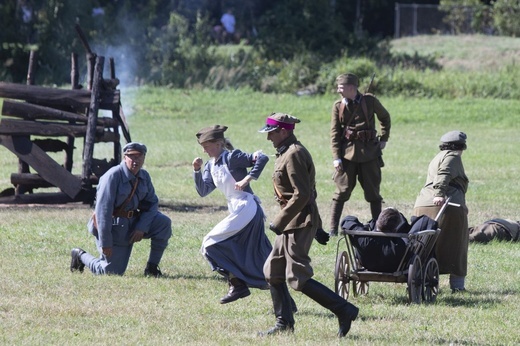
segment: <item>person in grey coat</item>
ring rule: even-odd
[[[151,246],[148,262],[144,271],[145,276],[161,277],[162,273],[158,267],[172,233],[171,222],[170,218],[158,211],[158,199],[149,173],[142,168],[148,150],[144,144],[133,142],[127,144],[123,149],[124,159],[120,165],[112,167],[101,177],[97,186],[95,211],[88,224],[88,230],[95,238],[95,243],[101,257],[96,257],[79,248],[72,249],[70,270],[82,272],[86,265],[94,275],[111,274],[123,275],[127,268],[134,243],[139,242],[143,239],[151,239]]]
[[[451,202],[460,206],[448,206],[439,222],[440,233],[435,246],[435,255],[439,265],[439,274],[450,274],[450,287],[453,292],[465,291],[465,279],[467,272],[468,246],[468,212],[465,197],[469,182],[465,172],[461,156],[466,147],[466,134],[460,131],[450,131],[441,137],[440,151],[429,164],[426,181],[415,202],[414,211],[415,216],[425,215],[434,218],[449,196]]]

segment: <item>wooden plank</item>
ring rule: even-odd
[[[10,135],[14,136],[25,135],[54,136],[64,136],[85,137],[87,130],[87,125],[73,125],[65,123],[47,122],[30,121],[7,119],[3,119],[0,123],[0,135]],[[99,125],[96,129],[96,134],[100,136],[103,135],[103,127]]]
[[[35,145],[26,137],[16,137],[0,135],[0,144],[2,144],[21,159],[28,164],[43,178],[48,182],[58,187],[71,198],[75,198],[82,189],[81,180],[74,176],[55,161],[36,145]]]
[[[21,184],[32,188],[45,187],[51,187],[56,186],[43,179],[39,174],[27,173],[11,173],[10,180],[13,185]],[[89,179],[92,184],[98,184],[99,180],[98,176],[92,175]],[[81,179],[81,175],[73,175],[79,180]]]
[[[84,143],[82,175],[84,184],[87,184],[87,180],[92,172],[92,162],[93,156],[98,114],[99,108],[99,102],[98,97],[100,90],[102,79],[104,61],[104,57],[100,56],[96,59],[94,71],[94,77],[91,95],[91,100],[88,115],[88,119],[87,130]]]
[[[61,109],[65,106],[70,110],[74,110],[82,114],[85,109],[89,107],[92,93],[88,90],[73,90],[53,88],[30,85],[25,85],[13,83],[0,82],[0,97],[5,98],[23,100],[32,103],[50,107],[57,107]],[[116,110],[120,102],[120,90],[102,90],[99,94],[99,108],[106,110]]]
[[[6,116],[18,117],[27,120],[60,120],[72,122],[79,122],[85,124],[87,123],[88,119],[85,115],[64,111],[57,109],[23,102],[8,100],[4,100],[2,108],[2,114]],[[98,117],[98,123],[103,126],[110,127],[119,126],[119,120],[109,117]]]
[[[77,197],[71,198],[64,193],[60,192],[52,193],[38,193],[17,195],[7,196],[0,197],[0,204],[9,204],[11,205],[16,204],[20,205],[25,204],[64,204],[76,202],[81,202],[85,204],[91,204],[94,199],[94,194],[89,195],[87,191],[82,191]]]

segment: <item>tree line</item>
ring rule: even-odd
[[[255,80],[255,75],[277,73],[278,67],[289,61],[304,66],[327,63],[346,56],[375,58],[386,54],[381,51],[381,43],[393,35],[393,14],[395,1],[359,0],[157,0],[4,0],[0,5],[0,18],[3,28],[0,32],[0,80],[21,83],[25,81],[30,50],[37,52],[36,83],[61,85],[70,82],[70,54],[85,52],[73,27],[78,23],[86,34],[96,53],[115,57],[118,66],[122,66],[130,82],[183,87],[199,83],[219,85],[224,79],[228,84],[242,80]],[[453,1],[432,1],[447,7],[454,5],[473,6],[483,12],[491,10],[501,34],[520,35],[517,22],[520,4],[506,0],[487,1],[473,0]],[[233,8],[239,29],[243,31],[244,42],[252,49],[239,50],[232,57],[218,54],[210,29],[218,23],[221,15],[227,8]],[[399,3],[433,3],[427,0],[403,0]],[[489,14],[478,18],[489,18]]]

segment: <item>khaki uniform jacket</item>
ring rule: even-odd
[[[469,181],[465,173],[461,158],[456,151],[444,150],[438,153],[430,163],[429,166],[425,185],[421,190],[416,200],[415,207],[434,206],[433,201],[433,197],[451,197],[450,202],[460,204],[465,210],[466,206],[465,195],[468,187]]]
[[[316,202],[315,175],[315,168],[311,155],[305,147],[292,135],[283,142],[277,149],[278,153],[274,165],[274,172],[272,178],[275,191],[275,195],[281,206],[281,210],[276,216],[273,221],[274,226],[281,231],[286,231],[303,228],[309,226],[319,226],[320,219]]]
[[[335,102],[332,108],[331,127],[330,133],[333,158],[338,159],[344,158],[351,161],[358,162],[367,162],[375,159],[381,156],[381,150],[378,143],[380,141],[388,141],[390,135],[391,121],[390,114],[383,106],[375,96],[371,94],[361,95],[359,92],[356,100],[345,106],[342,114],[340,114],[342,99]],[[357,131],[362,130],[376,130],[375,125],[375,120],[376,116],[379,121],[380,127],[380,137],[366,142],[358,140],[354,140],[348,141],[345,137],[345,127],[353,128]],[[366,108],[366,115],[363,113]],[[361,104],[365,103],[366,107]]]

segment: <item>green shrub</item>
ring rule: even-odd
[[[501,35],[509,36],[520,37],[520,0],[495,0],[493,3],[494,22],[496,27]]]

